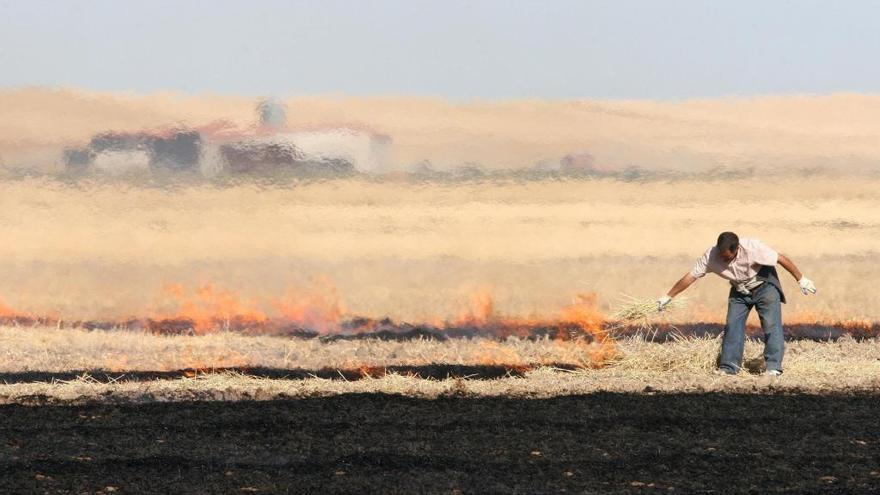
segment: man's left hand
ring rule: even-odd
[[[812,281],[804,276],[803,275],[798,282],[802,292],[804,295],[811,294],[815,294],[817,291],[817,289]]]

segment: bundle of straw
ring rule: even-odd
[[[618,322],[614,327],[636,324],[643,328],[652,328],[651,319],[657,316],[668,314],[684,307],[687,303],[687,299],[683,297],[674,298],[665,306],[663,310],[659,310],[657,301],[653,299],[644,299],[638,298],[624,294],[623,296],[626,300],[624,304],[612,314],[612,318]]]

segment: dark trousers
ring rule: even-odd
[[[725,329],[722,342],[720,365],[721,370],[730,373],[738,372],[741,368],[745,339],[745,328],[748,315],[753,306],[757,310],[764,335],[764,357],[767,370],[782,370],[782,362],[784,351],[784,339],[781,316],[781,299],[779,290],[769,282],[765,282],[748,295],[741,294],[732,288],[728,300],[728,309]]]

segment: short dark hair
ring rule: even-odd
[[[732,232],[727,231],[720,234],[717,240],[716,247],[721,251],[725,251],[736,252],[738,248],[739,244],[739,239],[737,235]]]

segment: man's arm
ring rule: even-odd
[[[698,279],[688,272],[676,282],[672,288],[668,291],[666,295],[671,298],[675,297],[677,295],[686,289]]]
[[[690,272],[688,272],[676,282],[670,290],[663,296],[658,299],[658,310],[662,311],[665,307],[672,299],[674,297],[683,291],[696,281],[698,277],[694,277]]]
[[[810,279],[806,278],[793,262],[788,257],[781,253],[778,253],[778,264],[787,270],[798,282],[803,294],[807,294],[810,293],[815,294],[817,290],[814,284]]]
[[[709,247],[704,253],[696,262],[692,269],[677,281],[671,289],[657,300],[658,310],[662,311],[676,295],[680,293],[708,272],[709,263],[712,255],[712,250],[715,248]]]
[[[778,253],[778,264],[784,268],[798,281],[803,277],[802,273],[797,267],[788,257],[781,253]]]

